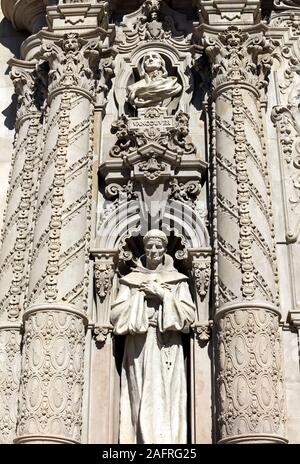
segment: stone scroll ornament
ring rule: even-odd
[[[171,99],[179,95],[182,90],[182,87],[175,76],[169,76],[166,67],[164,60],[160,54],[153,51],[147,52],[142,60],[139,71],[140,77],[141,79],[128,87],[128,100],[135,108],[144,108],[160,106],[167,106]]]

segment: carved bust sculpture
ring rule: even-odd
[[[159,106],[167,106],[167,99],[170,99],[180,94],[182,87],[174,76],[168,76],[164,61],[160,54],[156,52],[148,52],[142,60],[140,74],[141,79],[128,87],[128,101],[134,106],[138,108],[143,108]]]
[[[167,238],[163,232],[154,229],[149,231],[144,238],[145,255],[141,257],[136,268],[120,280],[119,294],[112,306],[111,319],[115,334],[126,335],[121,377],[120,422],[120,443],[156,443],[187,443],[187,389],[181,332],[187,332],[194,319],[195,307],[191,297],[186,276],[174,269],[172,257],[166,254]]]

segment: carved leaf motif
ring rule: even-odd
[[[43,360],[43,350],[44,350],[42,341],[38,338],[34,338],[32,341],[31,345],[29,348],[29,358],[31,366],[34,369],[38,369]]]
[[[206,296],[209,287],[211,272],[211,267],[210,258],[205,258],[207,259],[200,259],[194,262],[193,263],[193,273],[197,291],[200,297],[203,298]]]
[[[270,345],[267,336],[262,334],[259,339],[258,344],[258,353],[260,360],[263,364],[267,364],[270,360],[271,355],[270,350]]]
[[[112,286],[112,282],[114,275],[114,268],[113,264],[104,262],[99,262],[95,263],[95,281],[97,293],[98,294],[100,298],[105,298],[110,291]]]
[[[74,412],[77,413],[80,411],[81,405],[82,388],[80,384],[78,383],[76,383],[73,388],[72,393],[72,404]]]
[[[220,359],[220,368],[223,369],[224,369],[226,360],[225,347],[223,341],[220,345],[219,351]]]
[[[63,435],[64,430],[63,425],[61,420],[57,418],[56,418],[52,420],[51,419],[49,426],[49,430],[51,434],[56,435]]]
[[[249,428],[246,420],[242,417],[243,418],[237,418],[233,427],[234,431],[234,434],[238,435],[247,433],[249,432]]]
[[[259,396],[262,402],[264,407],[268,407],[271,405],[272,397],[272,393],[273,389],[272,384],[268,376],[264,375],[265,376],[262,376],[260,380],[259,391],[260,395]]]
[[[235,385],[235,394],[236,400],[239,406],[240,407],[244,408],[249,404],[250,398],[250,394],[249,387],[246,380],[244,376],[241,375],[236,378]]]
[[[237,336],[235,340],[235,348],[234,353],[235,351],[235,356],[237,363],[241,366],[245,361],[245,354],[246,348],[244,339],[240,336]]]
[[[40,380],[36,377],[32,377],[28,383],[27,388],[27,404],[29,409],[36,409],[39,407],[41,400],[41,393]]]
[[[237,325],[241,326],[245,324],[247,322],[248,316],[247,312],[245,311],[235,311],[234,315],[234,319]]]
[[[50,404],[55,412],[55,410],[63,410],[67,399],[67,390],[65,382],[63,378],[61,377],[55,377],[52,381],[50,385],[49,394],[49,398]]]
[[[53,365],[56,369],[64,369],[68,366],[70,359],[70,351],[68,342],[65,337],[59,336],[54,340],[52,350],[51,356],[51,360]]]

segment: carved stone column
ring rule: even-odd
[[[7,202],[5,218],[2,233],[2,244],[0,258],[0,382],[1,389],[0,398],[0,443],[11,443],[15,435],[20,374],[21,354],[20,348],[21,338],[21,324],[24,305],[26,301],[26,292],[28,281],[29,259],[32,240],[34,213],[40,156],[40,148],[42,144],[38,88],[34,64],[19,60],[11,60],[12,67],[11,76],[14,83],[19,102],[18,106],[12,166],[10,174],[10,184],[7,196]]]
[[[215,227],[217,233],[215,244],[216,309],[215,322],[217,330],[218,362],[217,372],[219,443],[261,442],[270,443],[285,443],[285,407],[279,326],[279,314],[277,292],[277,271],[267,163],[260,103],[260,91],[266,82],[266,76],[271,64],[270,57],[272,45],[265,37],[265,31],[262,25],[247,27],[247,33],[236,26],[231,26],[222,32],[202,25],[202,43],[212,66],[213,89],[212,96],[213,102],[212,107],[215,129],[213,144],[215,160],[216,189],[217,193]]]
[[[58,442],[77,443],[81,441],[84,342],[87,319],[86,315],[90,274],[89,253],[91,225],[91,185],[93,150],[93,110],[99,61],[102,30],[97,30],[85,39],[74,33],[67,33],[60,40],[48,33],[42,34],[41,58],[49,63],[49,69],[47,123],[38,197],[27,308],[24,315],[25,333],[22,373],[20,410],[17,442]]]

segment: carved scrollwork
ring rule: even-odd
[[[299,113],[298,106],[290,104],[286,107],[280,106],[275,106],[272,111],[272,120],[277,126],[279,134],[280,144],[282,155],[282,163],[284,183],[287,195],[287,202],[286,206],[287,222],[288,228],[286,232],[286,238],[289,244],[297,241],[300,230],[300,210],[299,208],[300,202],[300,126],[298,121]]]
[[[162,147],[174,152],[178,156],[185,154],[196,154],[196,149],[189,136],[189,115],[181,111],[176,114],[175,118],[168,116],[164,116],[162,112],[157,108],[149,108],[145,113],[144,118],[128,118],[123,114],[117,121],[112,124],[112,132],[117,136],[117,141],[110,151],[110,156],[115,157],[122,158],[126,157],[137,149],[143,147],[154,140],[158,144]]]
[[[104,299],[109,293],[112,287],[112,283],[115,272],[113,263],[105,261],[107,260],[96,259],[95,266],[94,265],[95,284],[97,293],[100,299]]]
[[[171,189],[170,197],[183,202],[192,203],[193,206],[197,198],[201,191],[201,186],[200,182],[195,180],[191,180],[185,183],[177,181],[179,180],[175,178],[170,181],[170,185]]]
[[[134,190],[134,183],[131,179],[125,184],[121,185],[116,183],[112,183],[108,185],[105,189],[105,194],[109,199],[113,199],[117,197],[118,197],[118,204],[125,199],[128,201],[135,199],[137,199],[137,194]]]
[[[122,158],[136,148],[146,143],[146,138],[139,134],[137,136],[129,129],[128,124],[128,118],[123,114],[119,119],[112,124],[112,132],[117,136],[117,141],[110,151],[110,156],[114,157],[118,157]]]
[[[95,340],[95,341],[99,348],[103,347],[106,342],[107,338],[110,333],[112,333],[113,327],[111,326],[104,326],[97,324],[95,324],[93,331],[93,337]]]
[[[200,258],[194,260],[192,264],[192,272],[197,292],[202,300],[207,294],[209,288],[211,273],[211,261],[210,256],[206,257]]]
[[[205,324],[196,323],[191,326],[191,327],[200,346],[204,346],[210,341],[212,333],[212,328],[213,322],[209,321]]]

